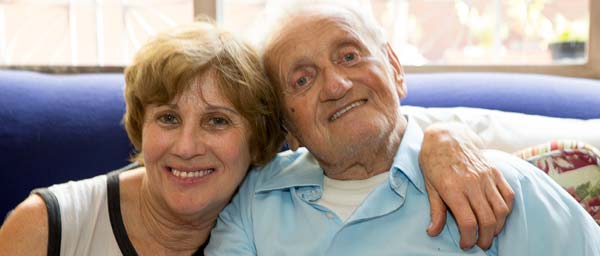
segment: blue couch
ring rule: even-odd
[[[132,148],[120,121],[124,112],[123,89],[123,75],[116,74],[49,75],[24,71],[6,71],[0,71],[0,161],[2,168],[0,175],[0,217],[4,215],[26,197],[32,189],[62,182],[90,177],[127,165]],[[467,106],[557,117],[565,117],[585,119],[600,118],[600,81],[549,76],[497,73],[449,73],[445,74],[415,74],[407,76],[409,92],[402,104],[431,107]]]

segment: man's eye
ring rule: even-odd
[[[158,116],[158,120],[162,123],[167,124],[175,124],[179,123],[179,121],[176,115],[169,113]]]
[[[350,53],[346,53],[342,58],[344,63],[350,63],[358,60],[359,56],[355,53],[354,52]]]
[[[288,81],[289,85],[290,88],[295,91],[299,91],[309,87],[313,82],[317,74],[315,68],[313,67],[302,67],[292,73]]]
[[[351,53],[347,53],[349,54],[344,55],[344,60],[348,62],[353,61],[355,58],[356,57],[355,54]]]
[[[309,80],[308,79],[306,76],[304,76],[296,80],[296,84],[295,82],[296,87],[301,87],[307,84]]]

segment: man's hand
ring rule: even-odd
[[[474,132],[464,125],[456,123],[431,124],[425,131],[424,139],[419,159],[424,176],[431,207],[431,223],[426,232],[431,236],[436,236],[441,232],[445,224],[447,207],[449,207],[456,220],[461,235],[460,246],[464,249],[470,248],[476,244],[483,249],[488,249],[491,245],[494,236],[500,232],[504,225],[507,216],[513,208],[514,193],[500,172],[488,163],[481,153],[480,148],[482,144],[480,139]]]

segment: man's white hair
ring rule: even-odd
[[[264,53],[264,49],[272,40],[278,36],[283,26],[294,19],[294,17],[302,16],[305,13],[309,13],[322,12],[326,14],[331,14],[343,16],[353,23],[358,32],[372,40],[379,47],[383,47],[387,41],[384,35],[383,30],[373,16],[370,0],[304,0],[282,1],[278,0],[272,1],[267,0],[263,15],[255,23],[248,31],[245,36],[248,41],[256,47],[261,55]],[[344,16],[350,13],[349,17]]]

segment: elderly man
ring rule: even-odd
[[[284,103],[285,125],[289,132],[288,143],[297,151],[284,153],[261,171],[251,173],[232,202],[221,214],[206,252],[210,255],[453,255],[465,253],[479,255],[600,255],[600,229],[588,214],[565,191],[532,165],[500,152],[487,152],[486,157],[499,168],[515,192],[515,204],[505,226],[487,251],[477,246],[465,252],[459,246],[460,234],[454,218],[449,215],[440,236],[428,237],[422,229],[430,222],[428,194],[418,161],[424,134],[414,122],[401,114],[400,101],[406,94],[403,71],[398,58],[371,20],[352,8],[314,5],[297,9],[289,15],[265,46],[264,63],[271,80],[280,93]]]

